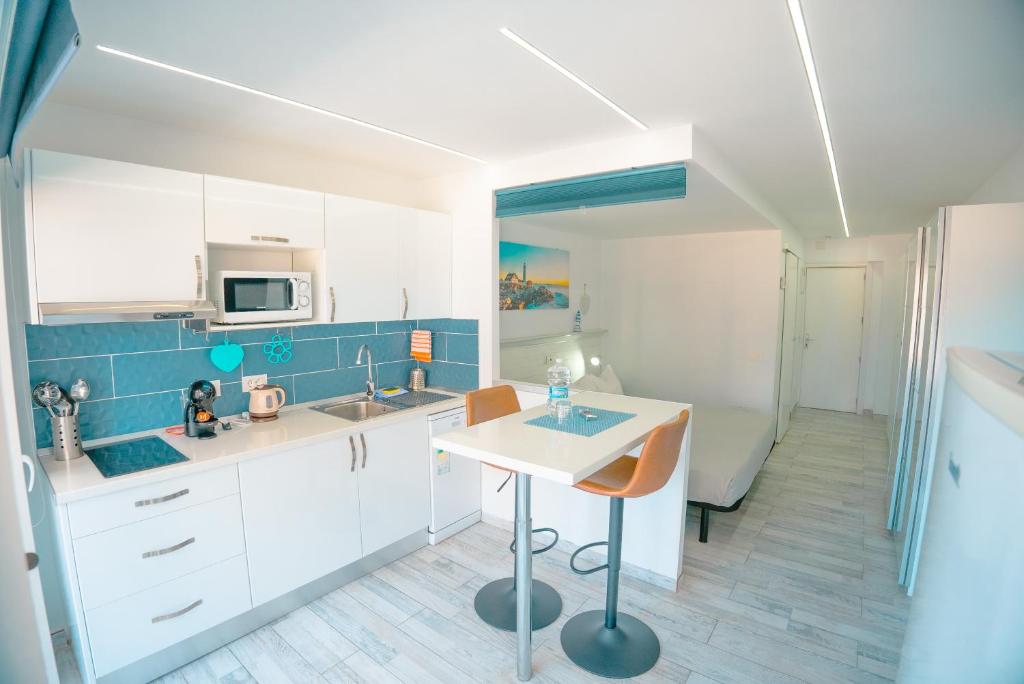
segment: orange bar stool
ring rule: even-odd
[[[475,596],[474,605],[477,614],[487,623],[497,628],[508,631],[516,631],[516,598],[517,572],[512,577],[495,580],[482,587]],[[511,386],[502,385],[471,392],[466,395],[467,425],[471,426],[517,412],[521,410],[515,391]],[[531,627],[535,630],[548,626],[558,618],[562,609],[562,599],[553,587],[536,579],[532,580]],[[545,547],[532,551],[534,555],[546,552],[557,544],[558,534],[554,528],[536,528],[533,533],[545,532],[554,535],[553,541]],[[507,483],[514,471],[487,463],[510,474],[498,489],[499,493]],[[514,539],[509,549],[515,553]]]
[[[662,488],[669,480],[676,466],[690,412],[685,410],[672,422],[661,425],[650,433],[639,458],[624,455],[575,487],[590,493],[610,497],[610,508],[608,541],[591,543],[580,547],[570,558],[570,567],[578,574],[590,574],[604,569],[608,570],[605,609],[580,613],[566,623],[561,632],[562,647],[572,661],[589,672],[609,678],[624,678],[637,676],[651,669],[660,657],[660,643],[653,630],[636,618],[617,611],[619,577],[621,557],[624,499],[646,496]],[[586,570],[578,569],[575,564],[576,556],[585,550],[600,545],[608,545],[607,564]]]

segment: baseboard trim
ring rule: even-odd
[[[268,602],[174,645],[97,679],[98,684],[134,684],[155,679],[213,651],[342,586],[427,545],[427,531],[424,529],[332,573]]]
[[[436,532],[430,532],[428,527],[428,541],[430,545],[435,545],[481,521],[481,512],[477,511],[461,519]]]

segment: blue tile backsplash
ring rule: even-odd
[[[81,435],[84,441],[179,424],[182,419],[182,393],[195,379],[221,380],[222,395],[214,404],[218,414],[226,417],[248,409],[248,395],[241,391],[241,376],[268,373],[269,381],[286,387],[289,403],[299,403],[359,392],[365,388],[367,373],[365,365],[355,366],[358,346],[368,344],[373,355],[375,381],[378,387],[407,384],[410,370],[418,364],[427,370],[427,384],[466,390],[478,388],[478,323],[469,319],[432,319],[416,321],[388,321],[315,325],[195,334],[173,322],[90,324],[62,326],[25,326],[31,384],[50,378],[67,389],[75,378],[84,377],[93,389],[89,400],[80,406]],[[240,367],[228,373],[217,370],[209,360],[209,349],[226,339],[243,346],[246,355]],[[433,362],[420,364],[409,357],[409,332],[416,328],[433,330]],[[271,364],[263,353],[262,346],[274,333],[293,338],[293,358],[289,363]],[[51,446],[49,416],[44,409],[33,408],[37,446]]]

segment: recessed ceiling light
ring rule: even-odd
[[[823,103],[820,87],[812,54],[807,30],[799,0],[787,0],[792,22],[796,35],[808,80],[833,179],[838,204],[846,237],[850,237],[847,218],[831,137]]]
[[[587,83],[581,78],[557,62],[507,27],[503,27],[499,31],[503,35],[542,61],[585,90],[628,121],[641,130],[648,130],[647,126]]]
[[[320,114],[432,148],[462,157],[480,163],[487,163],[477,157],[403,133],[312,105],[280,96],[237,83],[218,78],[120,50],[101,45],[96,45],[99,51],[151,66],[269,99],[277,102]]]

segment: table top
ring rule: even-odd
[[[575,485],[645,441],[653,429],[676,418],[681,411],[693,408],[688,404],[594,392],[582,392],[572,397],[573,404],[637,414],[632,418],[590,437],[572,434],[525,424],[529,420],[545,414],[546,406],[542,405],[470,427],[448,432],[431,440],[434,447],[477,460],[564,484]]]

